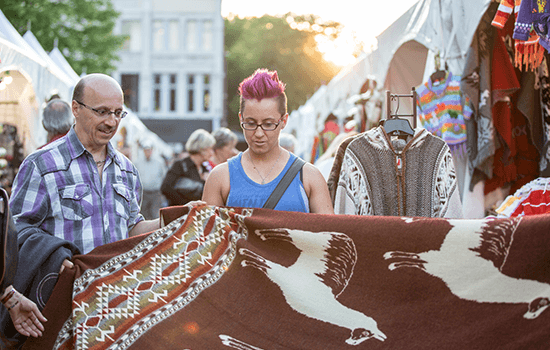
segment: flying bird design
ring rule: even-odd
[[[291,243],[300,251],[300,255],[292,265],[287,267],[265,259],[259,255],[245,248],[240,248],[239,252],[243,257],[242,266],[247,266],[255,268],[265,273],[268,278],[280,287],[286,301],[292,309],[308,317],[346,328],[351,331],[351,336],[346,340],[347,344],[356,345],[368,339],[373,338],[382,341],[386,340],[386,335],[379,330],[376,321],[362,313],[347,307],[340,303],[337,298],[346,287],[352,275],[357,259],[357,255],[354,243],[346,234],[334,232],[313,232],[285,229],[263,229],[254,231],[262,240],[283,240]]]
[[[528,309],[523,318],[533,319],[539,316],[550,304],[550,285],[538,281],[511,277],[504,274],[500,270],[506,259],[516,229],[521,218],[497,221],[493,219],[483,220],[448,220],[452,227],[446,236],[439,250],[432,250],[419,253],[395,251],[391,251],[384,254],[385,259],[395,260],[388,265],[390,270],[406,267],[418,268],[433,276],[437,277],[443,280],[452,293],[462,299],[484,303],[528,303]]]

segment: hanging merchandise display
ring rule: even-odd
[[[509,20],[510,15],[514,14],[514,31],[513,38],[516,39],[514,46],[515,55],[514,58],[515,66],[522,70],[524,66],[528,70],[533,70],[541,64],[544,54],[544,49],[541,45],[539,36],[532,27],[534,17],[527,13],[535,1],[527,0],[502,0],[497,12],[493,20],[492,25],[498,28],[502,29]],[[537,3],[535,12],[539,7]],[[537,1],[546,3],[546,0],[541,1]]]
[[[457,178],[450,149],[445,141],[421,128],[412,129],[407,120],[399,117],[412,115],[403,115],[392,112],[391,106],[392,96],[401,97],[412,96],[413,106],[416,100],[416,94],[414,88],[411,95],[392,95],[387,91],[387,118],[382,126],[370,130],[356,136],[348,143],[343,143],[338,151],[337,158],[343,154],[342,160],[335,160],[329,179],[329,192],[334,193],[334,209],[336,214],[441,217],[462,218],[463,214],[458,188]],[[336,186],[335,192],[331,190],[331,184]],[[413,121],[417,117],[413,112]],[[342,147],[347,147],[343,152]]]
[[[461,75],[454,75],[449,70],[441,81],[434,83],[431,79],[417,88],[418,97],[417,102],[417,113],[422,126],[432,134],[441,138],[447,143],[454,157],[463,158],[467,156],[466,141],[466,129],[465,120],[469,119],[472,114],[469,99],[462,94],[460,88]]]
[[[508,196],[500,206],[496,210],[498,217],[514,217],[550,213],[550,178],[543,178],[541,177],[534,180],[523,186],[512,195]]]

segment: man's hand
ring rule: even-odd
[[[66,258],[63,262],[59,272],[60,275],[64,270],[65,268],[69,268],[70,269],[74,267],[74,264],[70,261],[67,259]]]

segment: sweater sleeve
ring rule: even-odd
[[[362,166],[356,157],[347,149],[344,155],[340,172],[340,176],[337,184],[334,205],[335,214],[362,215],[373,215],[373,210],[369,194],[367,189],[368,187],[367,179],[362,176],[359,170]]]
[[[443,148],[441,149],[437,171],[434,181],[436,182],[432,196],[433,209],[432,217],[451,218],[463,218],[463,212],[462,205],[459,194],[458,182],[452,155],[449,147],[445,144],[443,144]]]

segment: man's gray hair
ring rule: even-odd
[[[227,145],[236,143],[238,140],[238,136],[234,132],[229,129],[225,127],[221,127],[212,133],[212,136],[214,136],[216,143],[214,147],[214,149],[220,149],[226,146]]]
[[[214,146],[217,140],[207,131],[203,129],[197,129],[192,133],[187,141],[185,146],[186,150],[189,154],[197,154],[204,150]]]
[[[43,126],[48,133],[52,135],[63,134],[67,133],[71,127],[74,123],[74,117],[72,113],[71,106],[66,102],[62,100],[58,99],[52,99],[46,106],[43,112],[43,118],[42,122]]]

